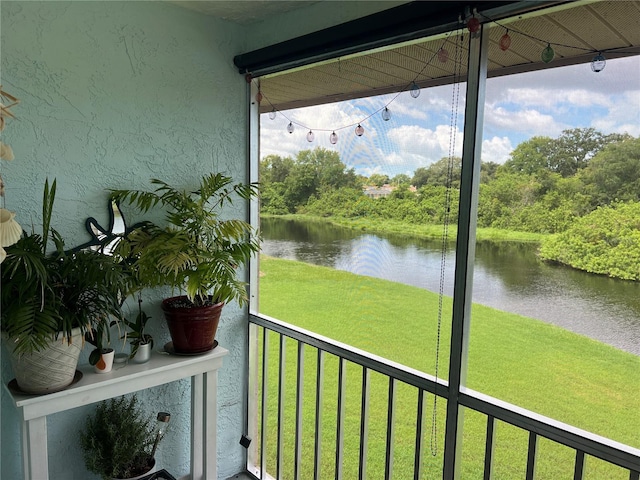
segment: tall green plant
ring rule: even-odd
[[[241,305],[249,301],[245,283],[237,278],[237,269],[247,263],[253,254],[260,250],[260,238],[249,223],[238,219],[222,219],[222,208],[232,204],[235,197],[247,200],[258,195],[258,184],[232,184],[231,178],[218,173],[205,175],[196,191],[181,190],[155,178],[150,182],[157,187],[152,191],[128,190],[111,190],[111,198],[119,203],[124,202],[145,213],[159,206],[164,210],[165,225],[160,225],[147,221],[142,223],[122,238],[117,247],[117,254],[130,261],[140,284],[149,287],[167,286],[185,292],[188,298],[197,306],[206,304],[210,297],[217,302],[238,301]]]
[[[19,355],[44,349],[50,340],[61,336],[67,341],[71,341],[73,327],[80,327],[83,333],[101,322],[108,322],[109,316],[121,318],[120,301],[131,287],[131,279],[122,265],[117,263],[114,258],[94,251],[86,250],[75,252],[66,251],[63,237],[50,226],[56,190],[55,179],[49,188],[48,180],[44,183],[42,233],[25,234],[13,245],[6,247],[7,256],[3,264],[1,275],[0,314],[0,325]],[[47,240],[53,241],[54,250],[51,254],[47,253]]]

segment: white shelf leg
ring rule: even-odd
[[[46,417],[38,417],[23,423],[23,433],[24,437],[23,442],[24,476],[25,480],[45,480],[49,479],[48,472],[47,431],[46,424]]]
[[[206,480],[217,480],[217,371],[211,371],[204,374],[205,400],[205,409],[204,413],[205,417],[204,446],[205,468],[205,476]]]
[[[205,397],[204,384],[204,374],[192,375],[191,397],[191,480],[204,480],[204,473],[205,459],[203,455],[204,451],[204,446],[203,442],[205,425],[204,424],[205,419],[204,404]]]

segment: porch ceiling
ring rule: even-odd
[[[483,20],[489,28],[490,42],[488,74],[491,77],[587,62],[591,61],[597,51],[602,51],[607,59],[640,54],[640,1],[615,1],[581,1],[565,3],[543,10],[521,15],[513,19],[491,22],[490,17]],[[261,89],[267,101],[262,101],[261,112],[280,110],[340,101],[405,90],[414,79],[421,88],[451,83],[454,71],[455,36],[441,34],[425,39],[411,41],[388,48],[344,56],[319,63],[261,77]],[[541,53],[548,41],[555,51],[555,59],[549,63],[541,61]],[[468,32],[465,28],[462,46],[462,77],[466,76],[466,50]],[[512,41],[508,51],[502,51],[499,46],[500,39],[506,32],[507,27]],[[450,59],[445,63],[438,61],[437,52],[444,44]]]
[[[295,61],[280,64],[284,72],[274,73],[276,67],[259,72],[262,92],[265,98],[260,107],[261,112],[266,112],[334,102],[406,90],[414,79],[421,88],[451,83],[454,72],[455,35],[445,34],[459,27],[457,15],[468,5],[478,5],[478,17],[489,29],[490,43],[488,75],[492,77],[580,63],[590,62],[597,51],[602,51],[607,59],[640,54],[640,0],[611,0],[541,1],[521,2],[515,1],[493,2],[477,0],[442,2],[410,2],[399,7],[406,12],[400,24],[411,23],[415,31],[428,32],[420,38],[403,33],[395,36],[404,42],[383,48],[379,40],[385,36],[384,29],[401,31],[402,26],[394,23],[393,9],[351,22],[346,28],[341,25],[264,49],[237,56],[234,61],[241,71],[255,72],[262,69],[263,52],[267,50],[267,62],[291,54]],[[180,1],[172,3],[210,15],[246,25],[322,1],[281,1],[269,0],[247,1]],[[342,46],[372,32],[372,50],[360,52]],[[468,31],[463,29],[461,76],[466,78],[466,50]],[[541,53],[549,41],[555,52],[555,59],[549,63],[541,61]],[[500,50],[499,43],[507,28],[512,41],[508,51]],[[440,63],[436,53],[444,45],[449,54],[449,61]],[[505,15],[504,10],[514,7],[526,13]],[[315,43],[317,56],[307,55],[307,49]],[[307,58],[321,61],[307,65]]]

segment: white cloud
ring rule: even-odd
[[[568,125],[557,122],[553,116],[548,114],[544,114],[535,109],[510,110],[504,107],[487,104],[485,107],[485,124],[491,128],[506,133],[516,132],[528,134],[532,136],[536,135],[557,136],[564,129],[568,128]]]
[[[627,133],[636,137],[640,137],[640,90],[628,92],[620,97],[608,110],[608,114],[602,117],[595,117],[592,122],[593,127],[605,133]]]
[[[390,130],[387,135],[397,147],[401,158],[405,159],[405,163],[420,166],[427,166],[441,158],[449,156],[450,146],[453,140],[449,126],[443,125],[439,125],[433,130],[415,125],[409,125]],[[462,133],[459,129],[454,132],[456,146],[453,153],[457,156],[461,156],[462,146]]]
[[[493,137],[493,138],[484,140],[482,143],[481,157],[483,162],[493,162],[502,164],[509,159],[509,155],[513,151],[513,147],[509,138],[507,137]]]

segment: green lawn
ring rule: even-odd
[[[468,387],[556,419],[636,447],[640,447],[640,358],[545,323],[474,304],[472,314]],[[260,312],[434,375],[436,353],[438,295],[418,288],[321,267],[262,256],[261,261]],[[398,384],[394,452],[394,478],[400,480],[413,478],[413,448],[415,440],[417,389]],[[388,380],[380,374],[372,374],[369,428],[368,479],[383,478]],[[523,479],[526,463],[527,432],[500,422],[497,429],[495,479]],[[361,368],[349,363],[347,370],[347,386],[344,479],[357,478],[359,436]],[[338,359],[327,355],[325,366],[322,479],[334,478]],[[437,400],[436,431],[432,437],[433,396],[429,395],[426,401],[424,480],[438,478],[441,470],[446,400]],[[313,454],[313,428],[315,419],[316,351],[308,346],[305,351],[305,386],[303,479],[312,478]],[[486,417],[466,411],[462,479],[482,478]],[[284,479],[293,478],[293,442],[294,438],[296,345],[289,339],[286,351],[287,379],[284,423],[285,441]],[[540,441],[537,479],[572,478],[574,451],[547,441]],[[269,398],[269,436],[274,440],[276,431],[278,338],[270,333]],[[451,298],[445,298],[440,344],[439,377],[447,376],[451,308]],[[586,479],[628,479],[628,473],[588,459]],[[266,448],[270,474],[275,474],[275,440]]]

